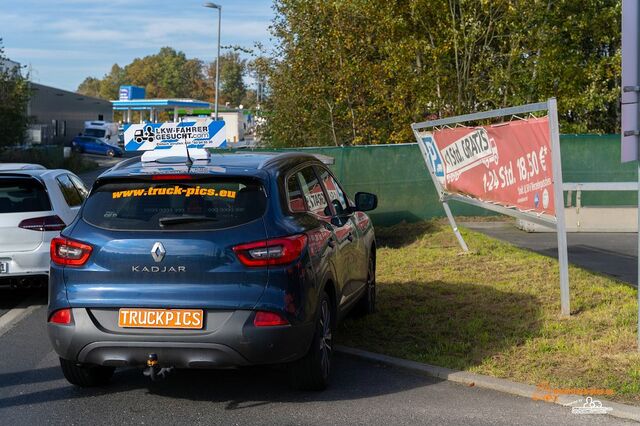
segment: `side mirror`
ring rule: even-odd
[[[356,211],[370,211],[376,209],[378,202],[377,196],[373,194],[365,192],[357,192],[355,196]]]

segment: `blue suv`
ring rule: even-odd
[[[377,197],[360,191],[351,201],[329,169],[314,156],[296,153],[216,154],[188,165],[169,159],[144,164],[138,157],[124,161],[99,176],[75,220],[52,241],[48,317],[48,333],[67,381],[80,386],[96,386],[108,383],[116,367],[143,367],[153,379],[173,368],[233,368],[250,365],[286,364],[294,388],[323,390],[327,384],[330,373],[334,326],[352,309],[364,315],[375,310],[375,273],[376,247],[372,223],[365,212],[377,208]]]

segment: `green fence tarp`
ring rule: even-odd
[[[298,151],[326,155],[336,159],[332,169],[349,194],[362,191],[378,194],[379,206],[370,216],[377,225],[391,225],[404,220],[409,222],[444,216],[444,212],[440,203],[417,144],[411,144],[285,149],[277,151]],[[637,181],[636,163],[620,163],[620,135],[561,135],[561,147],[563,178],[565,182],[586,182]],[[636,194],[632,192],[583,192],[581,205],[636,205]],[[460,203],[450,202],[454,215],[467,216],[493,215],[493,212]]]

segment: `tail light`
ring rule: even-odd
[[[26,219],[20,222],[18,226],[23,229],[38,231],[60,231],[64,229],[66,225],[59,216],[55,215],[40,217],[36,218]]]
[[[57,324],[67,325],[71,324],[73,319],[72,312],[70,308],[65,308],[54,312],[49,319],[49,322]]]
[[[89,245],[63,237],[56,237],[51,240],[50,250],[51,260],[56,264],[63,266],[81,266],[86,263],[92,251],[92,247]]]
[[[233,250],[244,265],[251,267],[260,267],[270,265],[281,265],[290,263],[300,257],[307,244],[307,239],[306,235],[296,235],[293,236],[266,240],[244,244],[233,247]]]
[[[262,311],[257,311],[254,320],[254,325],[257,327],[273,326],[288,325],[288,321],[277,313]]]
[[[182,174],[169,174],[161,175],[163,174],[159,175],[153,175],[152,178],[153,181],[177,180],[190,180],[194,177],[192,175]]]

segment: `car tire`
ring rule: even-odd
[[[319,304],[319,312],[317,320],[313,339],[310,348],[305,356],[292,364],[289,372],[290,384],[294,389],[320,391],[326,389],[329,382],[330,372],[331,368],[333,324],[333,313],[330,300],[326,292],[323,292]]]
[[[108,384],[116,368],[93,365],[81,365],[75,362],[60,358],[60,363],[63,374],[69,383],[81,387],[92,387],[103,386]]]
[[[365,316],[374,313],[376,308],[376,277],[375,258],[372,254],[369,258],[366,286],[365,292],[354,308],[354,313],[358,316]]]
[[[113,157],[115,156],[115,152],[112,150],[108,150],[106,154],[108,155],[106,156]]]

